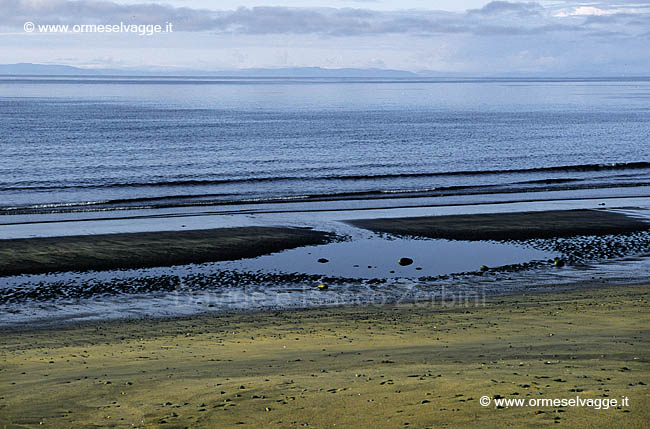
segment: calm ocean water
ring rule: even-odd
[[[477,195],[562,189],[574,193],[585,189],[623,187],[628,189],[650,184],[650,79],[516,80],[308,80],[153,78],[0,78],[0,215],[158,207],[255,201],[391,197],[409,195]]]

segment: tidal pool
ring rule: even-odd
[[[250,259],[220,263],[224,268],[251,271],[291,273],[298,272],[302,273],[351,278],[384,278],[436,276],[457,273],[479,271],[481,266],[495,267],[553,258],[556,254],[519,244],[476,241],[457,241],[434,239],[370,238],[303,247]],[[414,263],[402,267],[397,260],[405,257],[412,259]]]

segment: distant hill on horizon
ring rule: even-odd
[[[212,71],[185,69],[116,69],[102,68],[92,69],[63,65],[56,65],[25,63],[0,65],[0,74],[7,75],[100,75],[139,76],[204,76],[227,77],[292,77],[296,78],[309,77],[355,77],[378,78],[414,78],[420,75],[409,71],[371,68],[367,69],[350,68],[332,69],[317,67],[269,68],[256,68]]]
[[[646,78],[650,75],[632,74],[606,75],[593,76],[583,71],[578,71],[559,73],[527,73],[517,72],[482,74],[463,72],[443,72],[428,70],[414,72],[402,70],[371,68],[346,68],[332,69],[317,67],[255,68],[224,70],[206,70],[159,68],[153,68],[145,69],[141,68],[123,69],[101,68],[92,69],[66,65],[50,64],[18,63],[16,64],[0,64],[0,75],[23,76],[148,76],[170,77],[174,76],[203,77],[273,78],[385,78],[403,79],[432,78],[457,78],[461,79],[482,78],[509,79],[542,78]]]

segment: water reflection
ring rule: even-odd
[[[479,270],[481,265],[495,267],[553,258],[553,254],[521,245],[490,242],[478,242],[423,239],[422,240],[370,238],[322,245],[303,247],[252,259],[223,263],[226,268],[248,271],[268,271],[290,273],[299,272],[309,274],[354,278],[385,278],[435,276]],[[413,263],[402,267],[397,260],[405,257],[413,259]]]

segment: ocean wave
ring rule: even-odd
[[[0,183],[0,191],[47,191],[69,189],[100,189],[123,188],[152,187],[193,187],[230,184],[301,181],[317,182],[322,181],[353,181],[410,178],[417,178],[459,176],[476,176],[514,174],[541,173],[574,172],[589,172],[640,169],[650,169],[650,162],[640,161],[638,162],[616,163],[582,164],[531,168],[492,170],[463,170],[457,171],[367,174],[328,175],[312,176],[270,176],[220,179],[192,179],[166,180],[154,182],[137,182],[46,185],[42,184],[28,185]],[[540,183],[552,183],[552,180],[572,180],[570,179],[543,179]],[[535,181],[519,183],[535,183]]]
[[[574,180],[567,182],[554,182],[536,181],[512,183],[404,189],[382,189],[341,192],[301,194],[278,196],[260,196],[256,197],[226,194],[185,195],[91,201],[51,203],[9,207],[0,207],[0,215],[12,215],[109,211],[155,209],[197,206],[216,206],[272,204],[282,203],[353,200],[370,199],[395,199],[419,197],[432,197],[524,193],[550,191],[563,191],[616,188],[650,187],[650,182],[618,183],[609,183],[579,182]]]

